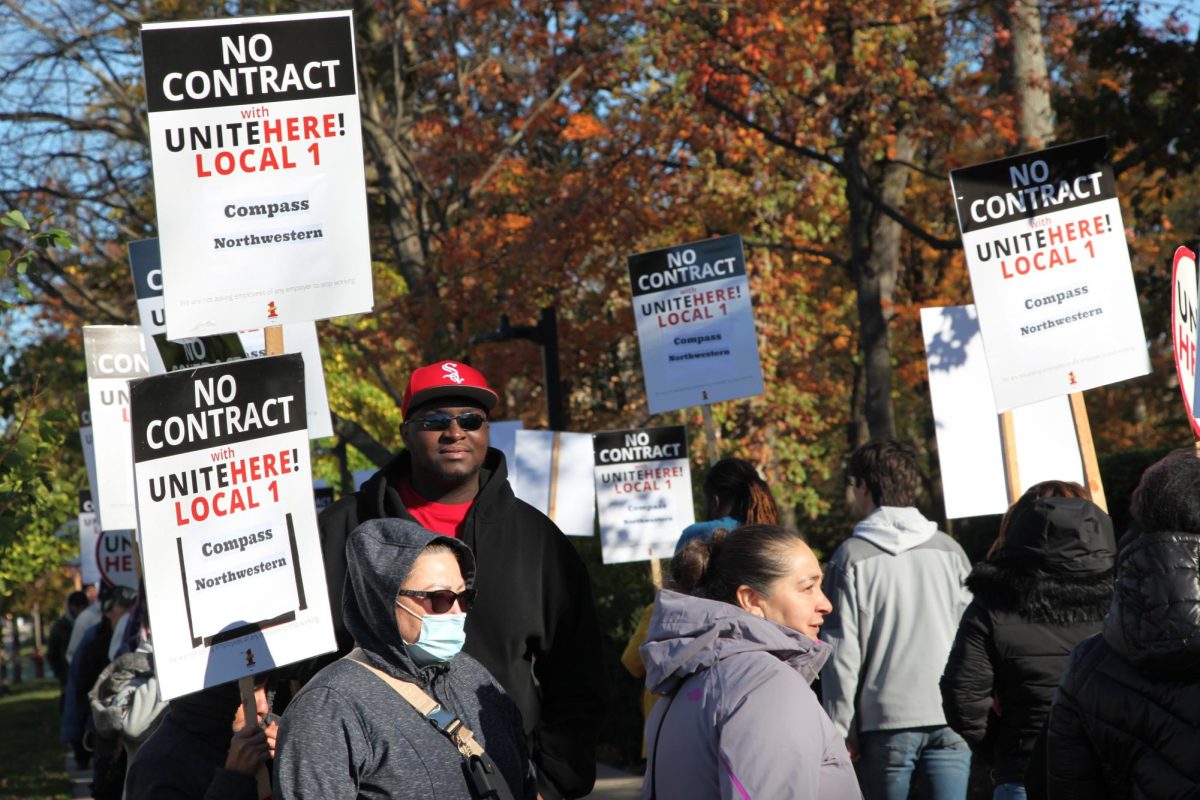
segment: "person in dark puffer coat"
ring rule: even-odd
[[[1086,490],[1078,484],[1051,480],[1032,486],[1007,512],[988,559],[975,565],[966,583],[975,598],[965,611],[940,684],[944,709],[949,725],[990,762],[996,800],[1024,797],[1025,771],[1073,647],[1099,630],[1112,597],[1112,575],[1116,546],[1110,517],[1086,497]]]
[[[1200,462],[1194,449],[1177,450],[1146,470],[1131,500],[1132,531],[1123,539],[1118,558],[1114,598],[1101,633],[1077,646],[1052,706],[1048,729],[1047,781],[1050,799],[1057,800],[1120,798],[1200,798]]]

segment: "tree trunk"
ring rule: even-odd
[[[1054,130],[1044,41],[1038,0],[1011,0],[1010,12],[1012,43],[1012,82],[1019,118],[1019,129],[1022,148],[1028,150],[1042,149],[1053,138]]]

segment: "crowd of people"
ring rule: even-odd
[[[1132,498],[1132,524],[1118,542],[1111,519],[1078,484],[1054,480],[1033,486],[1011,506],[985,559],[973,567],[959,544],[916,509],[923,478],[912,446],[884,439],[861,446],[848,459],[847,501],[858,523],[823,564],[800,532],[780,524],[779,506],[752,464],[731,457],[712,466],[703,484],[703,521],[683,531],[664,586],[646,609],[621,662],[646,685],[644,798],[966,798],[973,765],[986,764],[993,798],[1200,798],[1200,461],[1195,450],[1178,451],[1146,470]],[[247,798],[314,798],[578,798],[594,787],[596,740],[610,700],[589,574],[574,547],[550,520],[514,496],[502,452],[489,446],[489,418],[499,398],[479,371],[456,361],[415,369],[402,399],[404,449],[359,489],[321,513],[319,523],[337,652],[258,675],[253,704],[231,683],[162,703],[155,684],[149,611],[140,592],[118,587],[71,595],[49,638],[48,659],[63,687],[61,737],[94,772],[95,799]]]

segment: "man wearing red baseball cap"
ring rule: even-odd
[[[575,548],[549,518],[516,497],[509,484],[503,452],[488,446],[489,415],[499,399],[481,372],[459,361],[443,361],[414,369],[402,399],[404,449],[354,493],[324,510],[319,521],[339,655],[354,647],[340,617],[346,570],[345,541],[351,530],[368,519],[395,517],[413,520],[429,530],[462,539],[475,553],[477,571],[474,587],[479,593],[467,617],[465,652],[484,664],[520,708],[538,776],[539,795],[545,798],[578,798],[591,792],[595,777],[595,740],[606,709],[606,682],[601,657],[601,640],[588,574]]]

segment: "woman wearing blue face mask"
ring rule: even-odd
[[[351,654],[320,671],[290,703],[280,725],[275,762],[275,796],[284,800],[356,798],[533,798],[536,792],[518,710],[489,673],[462,651],[466,615],[473,601],[474,557],[461,541],[432,533],[409,521],[379,518],[358,526],[347,539],[348,580],[343,597],[343,617],[358,646]],[[469,730],[485,757],[465,755],[459,724]]]

